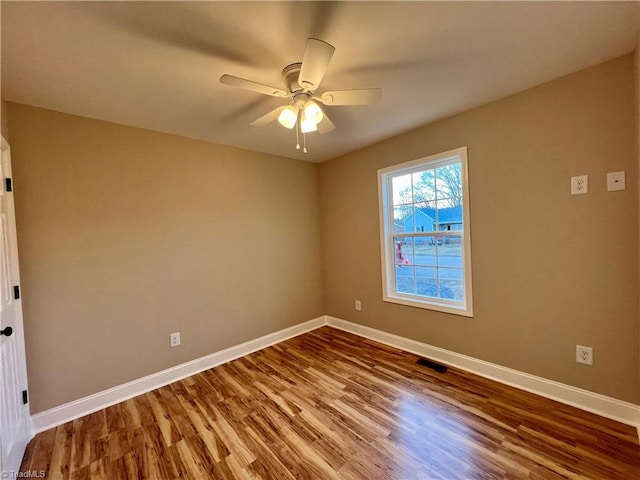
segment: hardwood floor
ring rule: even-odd
[[[391,480],[426,479],[640,479],[640,450],[635,428],[454,369],[441,374],[415,363],[418,357],[329,327],[324,327],[42,433],[30,442],[22,466],[23,472],[46,472],[48,479],[341,479]]]

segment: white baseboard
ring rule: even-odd
[[[496,381],[636,427],[640,435],[640,406],[568,385],[508,368],[386,332],[330,316],[323,316],[244,343],[91,395],[31,416],[32,434],[38,433],[152,390],[230,361],[326,325],[455,367]]]
[[[589,391],[522,372],[403,337],[337,318],[327,316],[327,325],[409,352],[432,359],[447,365],[466,371],[566,404],[636,427],[640,437],[640,406],[627,402]]]
[[[94,394],[53,408],[31,416],[31,427],[32,435],[129,399],[216,366],[220,365],[320,327],[326,324],[326,317],[322,316],[317,318],[208,355]]]

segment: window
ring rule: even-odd
[[[425,158],[378,170],[383,284],[383,300],[385,301],[473,317],[472,304],[472,288],[468,182],[467,177],[467,148],[463,147]]]

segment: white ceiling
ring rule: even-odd
[[[294,158],[321,162],[427,123],[460,112],[635,50],[640,23],[640,2],[139,2],[1,2],[2,97],[7,100],[74,114]],[[319,91],[379,87],[383,89],[382,101],[376,106],[325,107],[337,129],[325,135],[308,135],[309,155],[295,150],[295,133],[274,123],[264,127],[250,127],[249,123],[285,101],[219,84],[220,75],[227,73],[281,88],[280,72],[285,65],[301,60],[307,37],[316,37],[335,45],[336,51]]]

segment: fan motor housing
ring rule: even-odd
[[[302,64],[301,62],[297,62],[289,65],[285,67],[282,71],[282,78],[283,82],[287,89],[289,93],[293,93],[300,92],[305,90],[298,82],[300,72]]]
[[[311,96],[309,93],[303,92],[299,92],[301,93],[295,93],[293,96],[293,105],[299,109],[302,109],[306,103],[310,100],[311,100]]]

